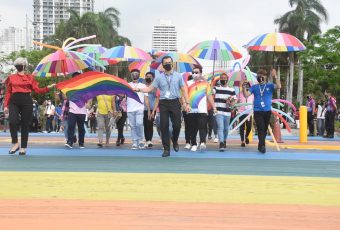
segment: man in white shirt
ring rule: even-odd
[[[48,132],[49,133],[53,131],[53,126],[52,122],[54,119],[55,110],[55,106],[52,103],[50,99],[48,99],[47,102],[46,109],[45,107],[46,124],[46,132]]]
[[[143,144],[144,134],[143,120],[144,114],[144,102],[148,108],[149,106],[148,94],[140,91],[137,93],[142,104],[128,97],[127,100],[127,115],[129,120],[130,128],[131,126],[132,148],[130,148],[134,150],[138,148],[141,149],[145,148],[144,147],[144,142]],[[138,69],[132,69],[131,74],[132,82],[129,83],[130,86],[135,89],[137,88],[142,89],[146,87],[146,85],[142,83],[139,82],[140,72]]]

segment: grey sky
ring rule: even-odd
[[[128,0],[95,0],[95,10],[102,10],[108,7],[113,6],[119,9],[121,13],[121,27],[119,30],[120,34],[129,37],[132,41],[134,46],[147,50],[151,49],[151,38],[154,25],[158,23],[158,19],[170,19],[176,27],[178,34],[178,49],[182,52],[186,52],[199,41],[207,40],[211,40],[216,37],[220,40],[228,41],[237,46],[242,46],[255,36],[264,33],[275,31],[274,18],[278,17],[289,10],[288,0],[219,0],[200,1],[188,0],[174,0],[162,2],[155,0],[136,1]],[[33,0],[0,0],[1,29],[10,26],[25,26],[25,14],[27,13],[30,18],[33,19]],[[340,0],[322,0],[323,5],[327,8],[330,17],[328,25],[322,24],[323,31],[336,25],[340,25]]]

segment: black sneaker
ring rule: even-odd
[[[226,145],[226,141],[222,142],[224,143],[224,147],[226,150],[227,147]]]
[[[101,147],[102,149],[103,145],[102,143],[98,143],[97,145],[100,149]]]
[[[225,149],[224,142],[220,142],[219,146],[219,150],[220,152],[224,152]]]
[[[84,149],[84,147],[85,149],[84,144],[79,144],[79,148],[82,149]]]
[[[245,139],[245,143],[248,144],[249,144],[249,138],[247,136]]]
[[[246,147],[245,144],[246,143],[241,143],[241,147]]]
[[[259,153],[260,152],[264,154],[266,153],[266,149],[265,146],[261,146],[259,149]]]

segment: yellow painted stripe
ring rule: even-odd
[[[290,177],[258,176],[220,175],[194,174],[168,174],[98,173],[43,172],[0,172],[0,199],[69,199],[92,200],[115,200],[193,202],[232,203],[275,204],[294,204],[340,206],[340,178]]]

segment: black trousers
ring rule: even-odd
[[[199,130],[200,142],[200,143],[204,143],[206,142],[207,130],[207,114],[201,113],[190,113],[186,116],[188,116],[188,118],[190,130],[191,144],[192,146],[197,145],[196,137]]]
[[[154,119],[153,117],[150,121],[148,118],[148,111],[144,111],[143,123],[144,127],[144,132],[145,140],[148,141],[152,141],[153,135],[153,131]]]
[[[38,132],[38,124],[39,126],[38,118],[35,116],[33,116],[32,123],[32,127],[31,125],[32,129],[30,129],[34,132]]]
[[[86,115],[84,114],[77,114],[69,113],[68,118],[68,139],[67,143],[71,146],[73,145],[75,129],[76,124],[78,127],[78,142],[80,146],[84,145],[85,129],[85,121]]]
[[[307,121],[309,130],[309,134],[312,135],[314,135],[314,119],[313,112],[311,111],[307,113]]]
[[[30,93],[14,93],[11,97],[9,105],[9,123],[12,142],[14,144],[18,143],[18,131],[20,127],[21,133],[21,148],[27,148],[29,129],[32,121],[33,105],[32,99]]]
[[[265,146],[265,141],[267,133],[267,131],[271,116],[271,111],[254,111],[254,119],[256,123],[258,133],[258,137],[259,141],[258,147]]]
[[[54,130],[53,127],[53,125],[54,115],[50,115],[49,118],[47,115],[46,120],[46,131],[50,133],[50,132]]]
[[[117,125],[118,133],[118,139],[120,139],[124,138],[123,131],[124,133],[124,126],[127,118],[127,114],[126,112],[122,112],[122,117],[120,118],[116,124]]]
[[[191,136],[190,129],[189,124],[190,126],[188,115],[188,113],[184,111],[182,112],[185,126],[185,137],[186,143],[189,143],[190,145],[191,140]]]
[[[243,143],[246,137],[247,139],[251,131],[252,119],[252,117],[250,117],[250,119],[243,123],[240,127],[240,134],[241,140]],[[244,120],[248,115],[249,114],[245,114],[241,116],[240,115],[239,122],[240,122]],[[246,131],[246,132],[243,131],[247,130]]]
[[[217,132],[216,117],[214,116],[214,112],[212,109],[208,111],[208,116],[207,120],[208,126],[208,136],[211,137],[213,131],[214,133],[214,135],[217,136]]]
[[[325,123],[326,131],[328,136],[334,136],[334,132],[335,118],[335,112],[333,112],[327,111],[325,115]]]
[[[159,101],[160,115],[160,127],[162,135],[162,142],[164,149],[165,150],[169,150],[170,152],[170,145],[169,124],[169,117],[170,117],[173,127],[172,137],[172,141],[173,143],[177,143],[180,132],[181,126],[181,106],[179,100],[180,99],[167,100],[163,99]]]

